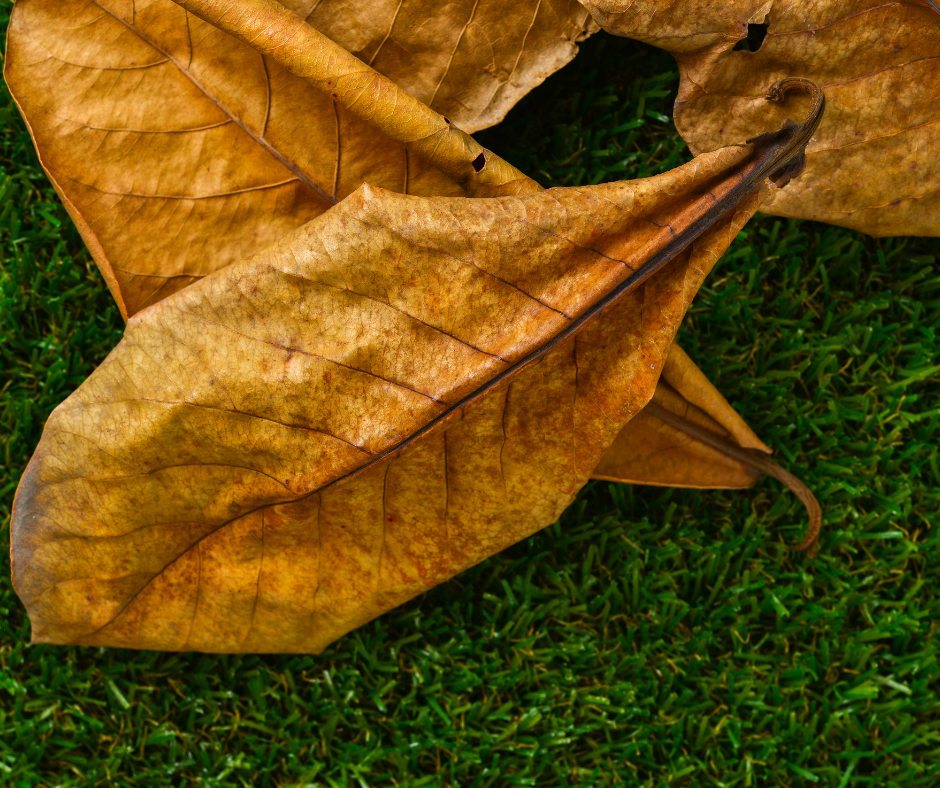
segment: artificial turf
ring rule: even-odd
[[[937,239],[874,239],[821,224],[758,216],[746,227],[708,281],[680,332],[680,342],[785,463],[813,488],[826,510],[821,548],[815,561],[791,550],[806,522],[800,504],[769,479],[744,492],[706,492],[591,483],[556,524],[335,643],[321,656],[224,656],[27,645],[30,625],[11,587],[7,557],[0,575],[0,786],[578,786],[932,786],[940,781],[938,513],[940,509],[940,280]],[[27,132],[5,89],[0,100],[0,365],[0,516],[5,554],[13,492],[50,411],[81,382],[121,336],[122,322],[82,243],[39,165]],[[520,103],[503,125],[478,137],[546,184],[572,185],[655,174],[690,158],[668,118],[679,79],[672,59],[653,49],[601,34],[587,42],[577,60]],[[1,3],[4,30],[11,4]]]

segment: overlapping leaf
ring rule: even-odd
[[[42,161],[87,242],[125,316],[130,315],[206,275],[261,249],[318,215],[366,181],[375,186],[420,195],[461,195],[461,187],[355,116],[310,83],[167,0],[19,0],[11,21],[4,74],[34,136]],[[498,120],[520,96],[573,56],[588,14],[572,0],[529,4],[508,14],[487,3],[435,7],[433,30],[411,24],[422,9],[414,3],[363,5],[357,12],[340,3],[305,4],[297,0],[292,5],[396,77],[404,86],[476,127]]]
[[[785,76],[799,76],[819,82],[826,94],[827,114],[807,151],[807,174],[791,187],[774,194],[761,210],[780,215],[826,221],[874,235],[940,235],[940,171],[934,164],[940,156],[940,11],[927,0],[845,2],[841,0],[737,0],[719,3],[686,0],[664,4],[655,0],[584,0],[600,24],[610,32],[650,42],[674,53],[681,69],[681,84],[675,111],[676,126],[694,152],[712,150],[760,132],[766,125],[769,112],[783,118],[784,110],[769,108],[763,97],[768,85]],[[755,53],[735,46],[748,36],[748,25],[766,25],[766,36]]]
[[[550,344],[687,223],[723,184],[740,182],[735,166],[747,149],[733,148],[706,155],[677,170],[648,180],[493,199],[422,199],[364,187],[323,215],[250,260],[221,270],[130,319],[124,340],[85,384],[53,414],[16,497],[13,527],[14,582],[29,610],[35,641],[205,651],[318,651],[336,637],[553,521],[585,482],[616,433],[650,398],[678,324],[701,280],[763,196],[754,193],[651,279],[628,293],[564,341]],[[541,349],[539,360],[520,370],[514,365]]]
[[[165,0],[145,3],[21,0],[14,15],[6,68],[44,160],[121,306],[129,314],[272,243],[366,181],[384,188],[428,195],[463,193],[455,183],[358,118],[286,67]],[[570,55],[572,26],[582,24],[584,13],[563,4],[537,4],[522,45],[513,24],[529,12],[520,6],[512,15],[485,4],[473,6],[471,23],[462,35],[444,35],[460,8],[450,5],[436,17],[440,38],[425,38],[410,70],[401,52],[414,50],[414,26],[404,22],[420,11],[405,2],[398,11],[371,3],[353,11],[330,2],[313,5],[295,2],[289,6],[419,94],[433,82],[445,107],[448,90],[462,95],[465,108],[494,84],[489,64],[474,74],[471,44],[493,28],[495,14],[507,33],[491,56],[512,57],[514,42],[523,48],[513,56],[515,88],[501,82],[493,95],[517,95],[553,58]],[[704,471],[698,483],[732,487],[754,474],[727,456],[722,463],[701,464],[691,457],[687,467]],[[632,427],[631,445],[662,444],[672,433],[646,417]],[[677,434],[671,452],[691,455],[708,450]],[[711,403],[722,420],[733,418],[733,410],[717,393]],[[568,32],[545,43],[552,24]],[[449,72],[440,65],[452,57],[463,65]],[[476,104],[476,113],[493,112],[494,103]],[[629,479],[648,481],[644,476],[633,465]],[[726,468],[729,474],[716,479],[717,468]]]

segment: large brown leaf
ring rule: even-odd
[[[598,22],[610,32],[650,42],[675,54],[680,67],[681,81],[675,112],[676,125],[694,153],[711,150],[751,136],[766,127],[768,112],[784,113],[767,107],[763,97],[766,86],[785,76],[796,75],[816,81],[825,89],[828,111],[807,151],[807,174],[788,189],[774,193],[761,210],[780,215],[826,221],[877,236],[903,234],[940,235],[940,170],[934,165],[940,156],[940,14],[928,0],[861,0],[850,3],[843,0],[733,0],[726,2],[635,0],[583,0]],[[756,52],[733,49],[748,34],[748,24],[767,25],[766,37]]]
[[[20,0],[13,11],[4,74],[31,130],[44,165],[98,263],[125,317],[206,275],[262,249],[319,214],[364,183],[419,195],[459,195],[462,187],[352,113],[308,81],[167,0]],[[433,19],[418,28],[414,18],[430,11],[415,3],[350,6],[336,2],[310,3],[294,0],[292,6],[401,81],[402,86],[475,128],[497,121],[520,96],[573,56],[589,15],[573,0],[527,3],[508,12],[489,3],[435,5]]]
[[[40,642],[214,651],[318,651],[338,636],[553,521],[583,485],[614,436],[650,397],[678,323],[707,271],[759,202],[759,191],[726,214],[727,199],[741,197],[742,184],[760,185],[760,165],[741,147],[711,153],[665,175],[642,181],[490,199],[416,198],[366,187],[251,260],[221,270],[130,319],[123,341],[77,392],[54,412],[17,493],[12,527],[14,580]],[[637,287],[632,271],[649,259],[665,261],[696,232],[700,239]]]
[[[41,157],[94,254],[123,311],[129,314],[271,243],[368,180],[385,188],[423,194],[461,194],[460,171],[448,178],[350,112],[310,81],[296,75],[298,61],[317,53],[316,44],[303,46],[283,33],[285,24],[266,20],[251,29],[243,18],[231,32],[257,44],[262,32],[281,27],[273,55],[264,56],[166,0],[135,4],[20,0],[10,32],[6,72],[34,134]],[[370,6],[368,15],[320,2],[310,19],[381,67],[410,40],[413,27],[400,23],[417,11],[403,4],[387,42],[368,41],[388,20],[389,8]],[[687,454],[685,482],[699,486],[736,486],[755,475],[729,457],[722,463],[700,463],[701,445],[666,429],[648,416],[636,421],[630,445],[645,445],[651,428],[657,446],[674,436],[671,454],[678,465]],[[532,53],[555,52],[563,36],[544,49],[545,21],[566,16],[561,5],[539,4],[516,75],[533,75]],[[403,60],[392,58],[385,69],[411,87],[444,78],[440,57],[432,57],[435,39],[426,39],[415,70],[402,74]],[[447,74],[448,91],[460,88],[470,97],[490,85],[491,75],[475,78],[462,49],[453,58],[463,65]],[[492,24],[494,8],[484,5],[475,8],[472,35],[461,37],[458,51]],[[734,419],[734,410],[719,396],[712,401],[724,419]],[[385,116],[400,106],[391,90],[384,90]],[[335,88],[340,56],[327,50]],[[448,6],[438,21],[442,31],[457,6]],[[657,483],[661,476],[637,476],[635,464],[628,478]],[[512,51],[510,30],[498,49],[503,56]],[[408,131],[409,114],[399,112],[395,119]],[[361,82],[346,88],[355,97],[364,90]],[[307,15],[311,9],[295,1],[293,10]],[[509,180],[520,175],[504,168]],[[421,126],[409,133],[421,138]],[[538,189],[531,180],[523,188]],[[491,193],[502,186],[498,177]],[[355,64],[345,70],[361,73]]]

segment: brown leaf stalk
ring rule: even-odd
[[[804,505],[809,516],[810,524],[804,539],[795,549],[813,554],[820,534],[822,514],[820,505],[810,490],[798,479],[775,463],[765,454],[756,450],[743,448],[691,422],[651,401],[644,409],[665,423],[724,454],[734,458],[783,483]]]

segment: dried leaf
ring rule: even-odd
[[[43,161],[90,246],[123,312],[131,314],[188,284],[270,244],[367,180],[389,189],[427,195],[463,193],[453,181],[466,176],[458,170],[449,180],[395,143],[289,70],[319,48],[299,45],[300,34],[286,41],[282,19],[266,20],[239,32],[257,45],[262,30],[279,29],[272,57],[261,58],[246,46],[164,0],[137,5],[21,0],[15,11],[6,66],[8,79],[32,128]],[[424,41],[413,70],[404,73],[403,48],[414,52],[413,27],[403,21],[420,11],[404,3],[391,25],[394,10],[363,6],[351,10],[326,1],[311,10],[295,1],[287,4],[415,91],[444,77],[433,39]],[[476,6],[469,35],[462,36],[453,58],[464,65],[449,73],[439,92],[446,110],[448,90],[462,90],[466,107],[492,113],[496,104],[474,104],[472,97],[491,90],[493,76],[485,69],[476,79],[467,65],[467,45],[506,11]],[[538,5],[533,14],[539,25],[529,33],[515,73],[531,80],[541,66],[572,46],[564,35],[545,45],[546,20],[556,19],[570,34],[572,18],[581,24],[585,14],[563,5]],[[673,454],[689,453],[687,471],[689,482],[707,487],[717,466],[697,463],[697,448],[683,440]],[[490,194],[521,174],[503,167]],[[641,439],[652,419],[647,415],[629,427]],[[442,32],[459,8],[449,5],[437,21]],[[505,58],[513,52],[511,29],[497,51]],[[332,69],[343,58],[334,49],[328,53]],[[501,82],[495,96],[517,95]],[[347,94],[360,95],[362,84],[346,85]],[[405,127],[407,133],[419,139],[426,130]],[[391,89],[381,95],[394,108]],[[335,70],[329,73],[330,89],[337,83]],[[387,22],[391,34],[376,38]],[[722,400],[728,418],[735,412]],[[354,62],[346,71],[362,72]]]
[[[423,199],[366,187],[251,260],[223,269],[130,319],[123,341],[79,390],[54,412],[17,493],[12,528],[14,581],[40,642],[231,652],[318,651],[337,637],[553,521],[585,482],[616,433],[649,400],[676,327],[704,276],[763,196],[754,191],[727,214],[728,199],[737,199],[775,167],[759,144],[752,157],[741,147],[714,152],[655,179],[492,199]],[[630,272],[665,265],[648,282]],[[676,251],[701,231],[692,247]]]
[[[4,75],[35,139],[43,163],[102,271],[125,317],[207,275],[262,249],[319,214],[367,181],[374,186],[413,194],[446,196],[464,194],[460,185],[345,108],[313,83],[166,0],[147,2],[124,0],[19,0],[11,19]],[[504,112],[513,100],[546,76],[550,65],[573,53],[571,37],[587,16],[574,3],[560,1],[518,11],[535,20],[531,39],[511,31],[482,61],[477,80],[462,87],[476,97],[467,110],[483,117]],[[449,103],[473,73],[468,46],[491,30],[494,10],[481,8],[453,53],[454,67],[413,74],[415,86],[427,79],[441,79],[441,102]],[[400,21],[385,18],[392,33],[382,48],[393,71],[405,67],[403,49],[415,32],[403,33],[398,24],[419,10],[402,4]],[[436,11],[443,47],[454,46],[443,31],[465,21],[460,5]],[[314,12],[318,20],[347,18],[349,11],[327,2]],[[387,97],[406,134],[420,135],[393,95]],[[433,42],[427,39],[418,62],[440,64]],[[511,83],[504,80],[504,62],[515,54],[519,65]],[[386,25],[381,14],[370,14],[374,32]],[[489,90],[494,102],[485,105],[479,97]]]
[[[693,152],[708,151],[751,136],[766,127],[768,114],[774,112],[764,101],[765,86],[793,73],[812,80],[824,87],[828,111],[807,151],[806,175],[785,190],[774,193],[761,209],[772,214],[825,221],[877,236],[903,234],[940,235],[940,171],[933,165],[940,155],[936,130],[940,119],[940,18],[936,4],[921,0],[900,2],[824,0],[794,3],[789,0],[737,0],[720,3],[687,0],[665,4],[651,0],[583,0],[602,27],[611,32],[652,43],[673,53],[680,65],[681,81],[675,112],[676,125]],[[734,49],[748,35],[748,25],[766,25],[766,36],[756,52]]]
[[[14,579],[32,615],[36,640],[209,650],[317,651],[335,637],[553,520],[584,481],[615,433],[649,396],[678,321],[707,269],[756,205],[763,177],[789,172],[818,116],[812,120],[760,138],[752,151],[724,150],[654,181],[493,201],[420,200],[367,188],[246,263],[231,266],[131,319],[125,339],[94,376],[55,413],[17,494],[13,528]],[[471,189],[529,190],[531,182],[500,159],[482,157],[469,137],[328,42],[272,1],[246,0],[236,6],[233,33],[272,55],[272,63],[334,88],[333,99]],[[650,285],[641,283],[679,253],[679,258]],[[191,1],[210,17],[225,4]],[[304,554],[318,562],[313,586]],[[523,402],[514,415],[510,393],[518,390]],[[140,65],[143,71],[165,67],[172,59]]]

